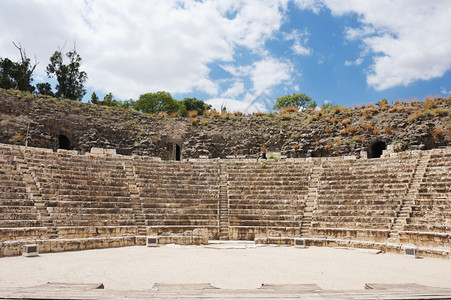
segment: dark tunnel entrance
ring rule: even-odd
[[[69,138],[67,136],[60,134],[59,136],[58,134],[59,149],[71,150],[71,144]]]
[[[179,145],[175,144],[175,159],[176,161],[180,161],[181,159],[181,149]]]
[[[380,158],[383,152],[386,148],[386,143],[384,142],[379,141],[372,144],[369,150],[369,153],[368,158]]]

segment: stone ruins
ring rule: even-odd
[[[340,246],[377,249],[402,253],[413,250],[418,255],[451,258],[451,148],[409,151],[396,153],[384,150],[381,158],[367,160],[363,154],[358,160],[355,156],[304,158],[283,158],[279,160],[235,159],[192,159],[177,161],[164,161],[155,157],[118,155],[114,149],[93,148],[83,155],[76,151],[59,149],[55,152],[49,149],[0,144],[0,256],[21,255],[23,245],[36,244],[40,253],[138,245],[146,245],[146,237],[155,237],[163,243],[179,242],[204,243],[206,239],[235,240],[250,240],[259,243],[294,244],[295,239],[307,246]]]

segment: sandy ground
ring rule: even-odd
[[[154,248],[141,246],[72,252],[41,254],[35,258],[19,257],[8,257],[0,258],[0,287],[27,287],[52,282],[81,283],[104,283],[105,289],[134,290],[150,289],[154,283],[210,283],[218,288],[245,289],[259,288],[262,283],[283,284],[302,284],[315,283],[324,289],[345,290],[362,290],[365,283],[416,283],[430,286],[451,288],[451,260],[431,258],[418,259],[408,256],[393,254],[373,254],[352,250],[310,247],[305,249],[283,246],[278,247],[270,246],[241,249],[215,249],[198,246],[184,246],[168,245]]]

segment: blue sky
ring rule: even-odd
[[[285,94],[305,93],[321,104],[325,101],[347,106],[376,102],[384,98],[392,102],[399,99],[423,99],[430,95],[449,96],[451,91],[451,6],[448,0],[421,1],[417,0],[307,0],[199,1],[179,0],[167,1],[71,0],[54,2],[49,0],[33,1],[0,0],[0,26],[3,30],[0,39],[0,56],[18,60],[19,54],[11,42],[19,42],[27,49],[27,54],[40,62],[35,73],[35,82],[47,81],[45,68],[52,53],[59,48],[70,49],[74,42],[83,60],[82,68],[88,73],[86,100],[94,90],[101,97],[111,91],[117,100],[137,99],[140,94],[162,90],[168,91],[177,99],[196,97],[218,107],[224,105],[231,111],[238,110],[249,112],[265,110],[264,101],[256,104],[254,99],[266,99],[268,103]]]

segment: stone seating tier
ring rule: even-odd
[[[217,238],[224,225],[229,239],[253,239],[257,237],[291,238],[305,234],[315,238],[359,240],[365,242],[382,243],[393,237],[392,233],[399,230],[399,242],[424,246],[445,247],[450,246],[451,176],[451,149],[436,150],[395,155],[386,158],[370,160],[339,159],[295,160],[274,162],[270,160],[264,162],[211,160],[191,162],[166,162],[149,158],[93,155],[79,155],[72,151],[50,152],[46,150],[31,148],[25,153],[23,148],[0,144],[0,237],[2,241],[26,239],[53,239],[104,238],[143,234],[182,233],[188,230],[206,229],[210,238]],[[423,164],[419,169],[420,158]]]

